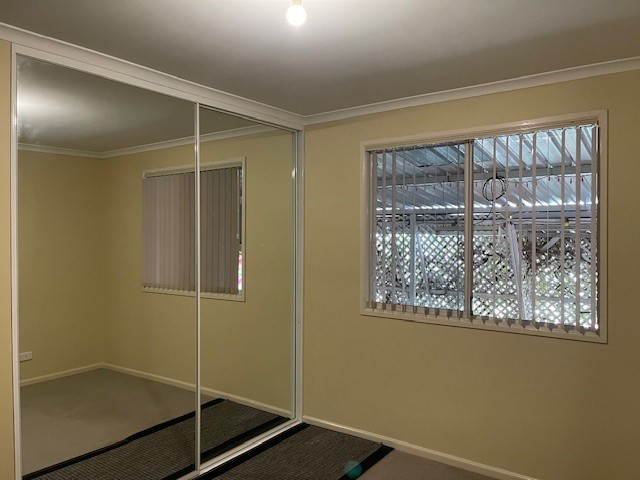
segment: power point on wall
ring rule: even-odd
[[[22,362],[32,360],[33,356],[31,351],[27,352],[20,353],[20,362]]]

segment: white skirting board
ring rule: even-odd
[[[338,424],[309,416],[303,416],[303,421],[309,424],[317,426],[381,443],[394,449],[448,465],[501,480],[536,480],[535,478],[480,463],[422,447],[400,440],[343,425]]]
[[[45,375],[23,380],[20,381],[20,385],[21,387],[43,382],[56,379],[78,374],[94,370],[101,368],[104,368],[102,362],[94,364],[67,370]]]
[[[225,392],[212,389],[206,387],[202,387],[201,392],[206,395],[213,397],[226,399],[247,406],[259,409],[265,411],[288,418],[291,418],[291,412],[281,408]],[[195,385],[191,383],[185,382],[162,376],[120,366],[106,363],[102,363],[100,367],[119,372],[169,385],[193,391],[195,391]]]
[[[191,391],[195,391],[195,386],[194,384],[170,378],[129,368],[107,363],[97,363],[90,365],[23,380],[19,383],[21,387],[82,373],[102,368],[134,376],[185,389]],[[243,405],[255,408],[288,418],[291,418],[291,412],[281,408],[225,392],[204,387],[200,389],[203,394],[213,397],[227,399]]]
[[[201,392],[206,395],[213,397],[226,398],[224,399],[230,400],[236,403],[251,407],[281,416],[287,418],[292,418],[292,412],[288,411],[284,409],[253,400],[208,388],[202,386]]]

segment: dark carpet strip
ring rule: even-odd
[[[353,468],[348,470],[339,480],[352,480],[357,478],[381,460],[394,449],[384,445],[380,445],[379,448],[365,459],[358,465],[354,465]]]
[[[113,444],[87,453],[31,473],[23,476],[23,480],[31,480],[39,478],[48,473],[53,472],[108,452],[121,447],[135,440],[154,433],[158,431],[184,421],[194,418],[194,411],[186,414],[156,425],[136,433],[120,441]],[[201,408],[205,409],[222,402],[223,399],[218,398],[210,401],[202,405]]]
[[[208,449],[202,449],[201,461],[204,462],[208,461],[224,452],[236,447],[246,442],[259,435],[268,431],[285,422],[288,419],[278,416],[264,423],[249,429],[244,433],[228,440],[220,444]]]
[[[178,478],[194,470],[194,448],[195,416],[193,412],[139,432],[117,443],[24,476],[24,480],[129,480],[133,479],[156,480],[169,480]],[[247,440],[248,432],[252,431],[260,433],[288,420],[283,417],[222,399],[216,399],[202,405],[201,415],[202,425],[201,447],[205,455],[220,453],[224,450],[240,444]]]
[[[198,476],[196,480],[210,480],[216,478],[225,473],[247,462],[278,444],[302,430],[310,426],[306,424],[300,424],[267,441],[245,453],[202,475]]]
[[[198,480],[295,480],[352,480],[357,478],[391,451],[391,448],[367,440],[318,427],[302,424],[269,441],[257,448],[199,477]]]

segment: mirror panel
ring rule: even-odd
[[[200,435],[200,461],[205,462],[294,418],[294,136],[292,132],[41,60],[17,56],[19,321],[21,362],[21,407],[23,474],[31,479],[53,472],[70,478],[94,471],[141,472],[149,479],[185,475],[196,470],[196,435]],[[195,396],[198,361],[200,365],[200,399]]]
[[[200,341],[201,375],[201,450],[203,463],[226,449],[232,448],[293,418],[294,240],[293,136],[291,132],[260,124],[201,106],[199,115],[200,133],[201,298]]]
[[[195,167],[194,140],[196,106],[192,103],[31,58],[17,56],[19,310],[20,352],[31,352],[31,359],[21,363],[21,407],[23,474],[38,479],[38,473],[53,471],[69,478],[86,471],[145,472],[145,478],[163,478],[169,474],[193,472],[195,463],[196,302],[195,287]]]

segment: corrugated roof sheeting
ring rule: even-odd
[[[472,145],[474,172],[474,210],[477,215],[487,212],[524,219],[530,217],[535,205],[536,217],[573,219],[576,215],[576,203],[580,202],[579,215],[583,220],[590,217],[592,197],[596,191],[591,171],[597,138],[597,128],[594,124],[582,126],[499,136],[446,145],[405,147],[373,152],[377,169],[377,207],[381,214],[383,206],[388,211],[429,213],[437,216],[462,214],[464,210],[464,175],[465,151]]]

